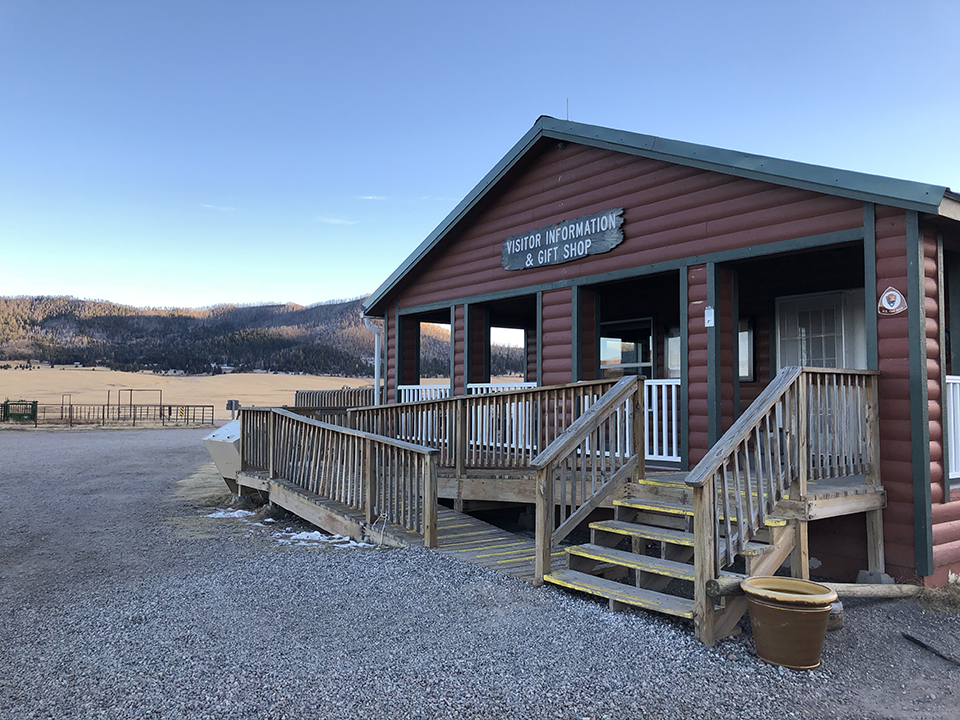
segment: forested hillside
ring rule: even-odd
[[[62,297],[0,297],[0,361],[32,359],[61,364],[97,365],[126,370],[181,370],[190,374],[217,372],[225,365],[241,371],[264,370],[360,376],[373,375],[374,336],[363,324],[359,309],[364,298],[332,302],[306,307],[292,304],[256,306],[226,305],[200,309],[149,309]],[[449,371],[449,335],[445,328],[425,325],[422,335],[422,372],[424,376],[445,376]],[[521,372],[523,365],[522,350],[498,347],[492,356],[506,359],[502,372]]]

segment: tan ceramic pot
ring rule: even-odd
[[[818,668],[832,602],[837,600],[836,592],[823,585],[809,581],[785,577],[753,577],[742,581],[741,586],[747,598],[757,654],[764,662],[797,670]]]

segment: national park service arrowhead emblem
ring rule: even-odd
[[[907,303],[902,293],[898,290],[892,287],[888,287],[881,295],[878,304],[878,314],[882,316],[891,316],[899,314],[907,309]]]

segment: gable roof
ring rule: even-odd
[[[534,125],[433,231],[362,305],[364,314],[374,310],[411,270],[457,226],[497,184],[543,138],[576,143],[633,155],[816,192],[901,208],[960,220],[960,197],[944,187],[740,152],[541,116]]]

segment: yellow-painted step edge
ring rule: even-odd
[[[680,611],[667,605],[645,598],[641,598],[633,595],[613,591],[583,582],[571,582],[563,580],[551,574],[544,576],[544,580],[553,584],[575,590],[601,596],[634,606],[689,619],[693,618],[693,610]]]

